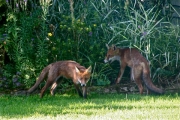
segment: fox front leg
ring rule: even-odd
[[[118,78],[116,80],[116,84],[118,84],[119,83],[121,79],[123,74],[124,74],[124,72],[126,65],[123,65],[123,63],[120,67],[120,72],[119,70]]]
[[[86,100],[87,96],[87,88],[88,87],[84,86],[82,88],[83,94],[83,96]]]
[[[83,97],[83,95],[81,91],[82,90],[80,90],[78,85],[74,83],[74,85],[77,91],[79,96],[82,97]]]

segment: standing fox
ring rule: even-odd
[[[57,84],[61,82],[59,78],[62,77],[64,77],[68,79],[72,79],[72,80],[77,91],[80,97],[88,98],[87,97],[87,90],[86,85],[90,77],[91,73],[91,66],[87,69],[83,66],[82,66],[78,63],[74,61],[57,61],[59,62],[52,63],[45,67],[42,71],[39,77],[34,86],[30,88],[27,92],[28,93],[32,93],[46,77],[47,79],[45,86],[42,89],[40,95],[41,99],[43,97],[45,90],[51,86],[52,85],[50,92],[51,92],[51,95],[54,95],[54,90],[56,89],[57,85]],[[82,93],[81,90],[79,88],[78,84],[81,84],[82,89]]]
[[[126,48],[120,49],[122,48],[117,48],[117,47],[113,45],[110,48],[106,43],[106,47],[108,48],[107,54],[104,61],[106,63],[110,61],[111,62],[113,62],[115,60],[119,60],[120,63],[121,61],[121,65],[118,77],[116,81],[116,84],[120,82],[121,79],[124,72],[125,67],[128,66],[131,68],[131,80],[135,80],[136,83],[139,89],[141,95],[143,92],[143,88],[141,78],[142,78],[145,84],[150,91],[160,94],[163,94],[164,92],[164,91],[156,87],[152,82],[150,76],[150,71],[149,64],[148,62],[136,48]]]

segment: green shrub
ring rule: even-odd
[[[179,61],[179,49],[178,44],[179,28],[170,24],[167,26],[161,26],[164,20],[165,19],[160,19],[161,13],[156,6],[149,9],[145,8],[141,3],[137,1],[135,6],[133,2],[114,0],[106,0],[102,1],[96,0],[79,1],[68,0],[40,1],[36,3],[33,1],[24,1],[24,4],[20,4],[20,0],[17,0],[17,3],[12,4],[7,2],[8,7],[7,16],[7,24],[0,30],[5,29],[5,33],[0,34],[7,34],[4,47],[12,62],[4,66],[4,76],[9,81],[9,85],[14,89],[14,81],[18,80],[25,88],[29,88],[34,83],[42,69],[50,63],[61,60],[74,60],[86,67],[93,65],[92,77],[90,81],[90,85],[107,85],[114,81],[120,68],[115,65],[112,66],[102,63],[106,52],[105,43],[113,44],[117,44],[118,46],[135,47],[139,49],[142,53],[151,63],[151,68],[153,81],[161,83],[165,83],[174,79],[178,73],[179,67],[178,65]],[[169,77],[171,80],[167,80]]]
[[[133,8],[127,9],[127,13],[126,14],[129,19],[126,21],[121,21],[112,23],[110,30],[112,31],[114,35],[111,40],[110,39],[108,43],[112,44],[112,43],[116,44],[121,47],[134,47],[138,48],[145,57],[150,61],[150,65],[152,73],[151,75],[153,80],[153,81],[158,82],[161,84],[166,84],[171,81],[172,84],[172,82],[174,77],[179,73],[178,69],[179,69],[178,63],[180,62],[179,59],[179,42],[178,38],[179,32],[179,27],[173,25],[169,22],[163,22],[164,20],[163,18],[159,19],[160,11],[157,11],[155,6],[149,9],[145,10],[143,6],[139,2],[139,9]]]

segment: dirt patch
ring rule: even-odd
[[[99,93],[103,94],[112,93],[139,93],[139,91],[136,85],[137,84],[132,83],[130,84],[121,84],[105,86],[92,86],[88,87],[88,93]],[[21,96],[25,96],[27,95],[26,91],[28,90],[5,90],[0,92],[0,96],[3,95],[7,94],[8,95]],[[180,92],[180,83],[176,84],[174,84],[164,89],[166,93],[168,92],[172,93],[176,92]],[[66,89],[57,89],[56,93],[67,93],[71,91],[75,91],[75,88],[72,86]],[[35,94],[39,94],[40,92],[40,90],[36,90],[36,91],[32,93]],[[145,86],[144,89],[144,94],[147,94],[147,91]]]

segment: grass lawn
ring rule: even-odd
[[[39,99],[39,95],[23,96],[10,96],[6,95],[0,96],[0,120],[9,119],[39,119],[45,120],[49,119],[54,120],[52,119],[61,120],[82,120],[80,119],[87,120],[118,120],[129,119],[134,120],[145,119],[158,120],[156,119],[165,120],[180,120],[180,95],[177,93],[174,94],[167,94],[159,96],[157,95],[148,95],[150,96],[135,94],[93,94],[89,95],[87,100],[82,99],[75,94],[56,94],[55,96],[51,96],[46,94],[43,99]]]

